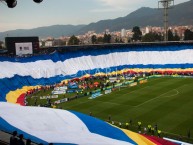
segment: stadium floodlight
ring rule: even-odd
[[[40,3],[44,0],[32,0],[37,3]]]
[[[1,2],[9,7],[10,8],[14,8],[17,4],[17,0],[0,0],[0,2]],[[5,2],[6,3],[4,3],[4,2]]]
[[[17,5],[17,1],[15,0],[6,0],[7,5],[9,8],[13,8]]]
[[[6,2],[7,6],[10,8],[14,8],[17,4],[17,0],[0,0],[0,2]],[[40,3],[44,0],[32,0],[37,3]]]
[[[159,1],[158,2],[158,8],[160,8],[164,9],[164,41],[168,41],[168,9],[172,6],[174,5],[174,0],[161,0]]]

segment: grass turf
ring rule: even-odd
[[[67,110],[73,110],[87,114],[91,111],[94,116],[103,120],[108,120],[108,116],[111,115],[111,120],[122,122],[128,122],[131,118],[133,123],[137,125],[138,120],[142,122],[142,126],[146,126],[150,123],[153,127],[156,123],[159,129],[170,133],[179,134],[183,136],[187,136],[188,129],[193,130],[193,78],[155,78],[153,79],[149,79],[148,83],[139,85],[134,87],[126,88],[121,88],[110,94],[102,96],[92,100],[89,100],[88,97],[85,97],[58,105]]]

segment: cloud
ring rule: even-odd
[[[105,12],[113,12],[118,11],[120,10],[110,9],[94,9],[90,11],[93,12],[102,12],[100,13]]]
[[[95,0],[96,2],[102,6],[102,7],[97,9],[93,9],[92,12],[109,12],[122,11],[130,9],[132,9],[133,11],[134,7],[135,7],[144,0],[137,0],[133,1],[127,0]]]
[[[128,0],[97,0],[103,5],[109,7],[116,8],[120,8],[118,9],[125,7],[125,5],[127,5],[129,3]]]
[[[138,8],[146,6],[144,7],[152,7],[156,8],[158,4],[158,0],[157,1],[153,0],[133,0],[135,1],[127,0],[94,0],[102,7],[94,9],[93,8],[92,12],[110,12],[123,11],[127,10],[128,11],[132,11]],[[176,0],[174,1],[175,5],[180,3],[188,1],[189,0]]]

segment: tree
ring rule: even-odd
[[[162,40],[162,36],[160,34],[153,32],[151,32],[146,34],[142,37],[142,41],[145,42],[150,42],[161,41]]]
[[[193,40],[193,32],[188,29],[186,29],[184,33],[184,40]]]
[[[174,37],[172,31],[170,30],[168,30],[168,41],[174,41]]]
[[[1,41],[0,41],[0,48],[1,50],[3,48],[2,44],[3,46],[3,42]]]
[[[98,43],[103,43],[103,37],[98,37],[97,40]]]
[[[111,35],[109,33],[107,36],[107,43],[110,43],[111,41]]]
[[[106,34],[105,32],[103,39],[103,42],[106,43],[110,43],[111,39],[111,35],[110,34]]]
[[[79,45],[80,40],[74,35],[72,36],[71,36],[68,42],[68,45]]]
[[[175,36],[174,34],[174,41],[180,41],[180,37],[176,34]]]
[[[41,41],[41,46],[39,47],[45,47],[45,41]]]
[[[141,41],[142,35],[142,31],[141,33],[140,27],[136,26],[135,27],[134,26],[132,30],[133,34],[132,40],[135,41]]]
[[[117,38],[116,36],[115,41],[115,43],[123,43],[123,42],[122,38]]]
[[[116,37],[115,42],[116,43],[120,43],[119,39]]]
[[[97,38],[96,35],[92,35],[91,40],[93,45],[94,44],[97,42]]]
[[[176,33],[174,36],[171,30],[168,30],[168,41],[179,41],[180,39],[180,38]]]

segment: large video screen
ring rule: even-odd
[[[16,55],[20,56],[23,55],[29,54],[33,54],[33,51],[32,42],[26,42],[24,43],[15,43]]]

